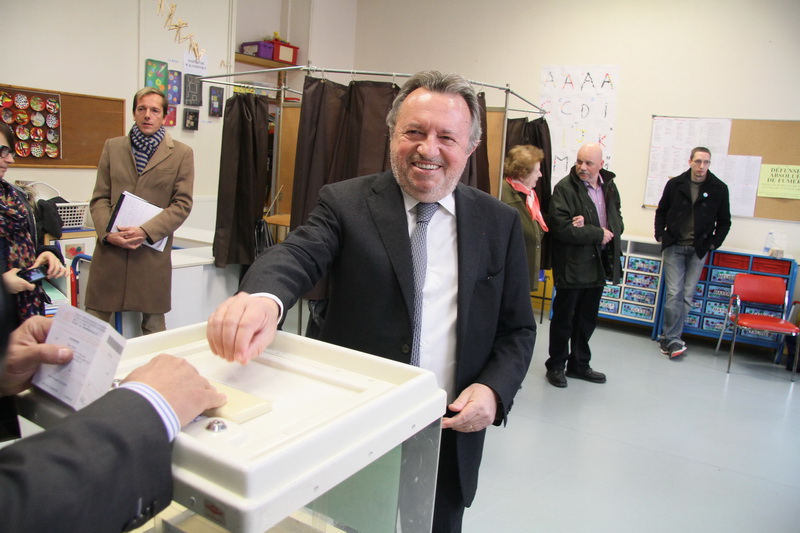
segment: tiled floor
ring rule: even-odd
[[[464,533],[569,532],[605,532],[624,533],[697,532],[756,533],[800,532],[800,391],[782,366],[772,364],[770,353],[737,346],[731,374],[726,374],[727,353],[713,357],[714,343],[688,339],[689,349],[682,360],[670,361],[643,330],[602,324],[592,340],[594,369],[607,373],[609,382],[601,385],[570,379],[567,389],[556,389],[544,379],[549,323],[546,319],[539,329],[534,359],[505,428],[489,428],[477,498],[465,516]]]

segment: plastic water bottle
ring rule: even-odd
[[[772,231],[769,231],[765,240],[765,243],[763,251],[765,255],[769,255],[771,249],[773,248],[774,244],[774,230],[770,230]]]

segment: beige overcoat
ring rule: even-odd
[[[171,278],[172,274],[171,255],[173,233],[184,221],[191,211],[194,174],[193,151],[189,146],[174,140],[167,133],[141,175],[137,174],[129,138],[125,136],[107,140],[100,159],[95,187],[90,204],[91,215],[97,232],[98,239],[92,259],[85,301],[86,307],[102,311],[136,311],[150,313],[167,313],[171,308]],[[107,227],[114,207],[123,191],[128,191],[165,210],[141,226],[153,242],[168,236],[168,242],[162,253],[144,245],[132,251],[104,243]]]

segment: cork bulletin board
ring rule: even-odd
[[[757,155],[762,157],[762,164],[800,165],[800,121],[732,120],[729,153],[734,154]],[[754,214],[754,218],[761,218],[791,221],[800,221],[800,200],[777,198],[757,197]]]
[[[96,168],[105,142],[109,138],[125,135],[125,100],[121,99],[9,85],[0,85],[0,94],[8,95],[1,103],[2,118],[17,135],[18,125],[21,136],[28,136],[15,155],[15,166],[34,168]],[[43,155],[38,145],[48,149]],[[15,137],[11,142],[15,144],[21,140]],[[20,152],[29,154],[21,157]],[[41,126],[34,126],[40,122]]]
[[[673,158],[663,156],[664,143],[662,139],[656,142],[656,120],[660,119],[662,124],[671,123],[675,130],[696,132],[705,127],[714,128],[713,123],[730,123],[730,129],[727,139],[727,155],[752,156],[761,158],[761,166],[775,165],[784,166],[800,166],[800,121],[740,119],[706,119],[686,117],[660,117],[654,115],[654,133],[650,149],[650,169],[654,167],[653,162],[679,167],[681,172],[688,167],[689,145],[674,148]],[[752,215],[736,215],[757,218],[791,221],[800,221],[800,199],[767,197],[756,195]],[[653,180],[650,174],[656,174],[649,170],[644,206],[655,207],[667,178],[675,174],[663,173],[657,177],[662,180]],[[702,141],[691,144],[706,146],[712,149],[712,171],[714,171],[714,159],[715,147]],[[736,191],[731,189],[731,208],[736,200]],[[692,134],[680,138],[681,143]],[[719,133],[716,141],[720,140]]]

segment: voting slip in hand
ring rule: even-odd
[[[106,232],[118,232],[120,227],[139,227],[163,211],[163,209],[127,191],[123,191],[120,196],[112,214]],[[146,241],[143,244],[158,251],[163,252],[167,241],[167,236],[152,244]]]

